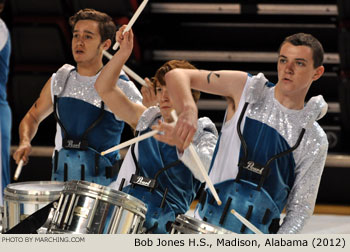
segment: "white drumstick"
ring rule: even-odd
[[[147,87],[147,85],[145,81],[138,75],[132,70],[128,67],[125,65],[123,65],[123,69],[127,74],[128,75],[131,77],[140,84]],[[113,56],[114,55],[112,55],[108,52],[104,50],[103,52],[104,56],[106,56],[110,61]]]
[[[101,152],[101,154],[102,156],[112,152],[123,148],[133,144],[134,143],[138,142],[153,136],[158,133],[158,130],[154,130],[134,138],[124,142],[105,151]]]
[[[15,172],[14,179],[16,182],[17,180],[20,175],[24,161],[21,159],[19,162]]]
[[[231,213],[237,218],[246,226],[252,231],[256,234],[263,234],[260,230],[251,223],[237,212],[233,209],[232,208]]]
[[[144,0],[140,5],[129,22],[127,26],[123,32],[123,34],[131,29],[132,25],[134,24],[138,17],[141,13],[147,4],[148,2],[148,0]],[[114,50],[117,50],[119,46],[119,42],[116,42],[113,47]]]
[[[143,79],[132,70],[128,67],[125,65],[123,65],[123,70],[131,77],[140,84],[147,87],[148,86],[144,80],[145,79]]]
[[[194,159],[195,163],[196,163],[197,167],[204,178],[206,182],[218,205],[221,205],[222,203],[214,187],[210,178],[207,173],[205,168],[200,159],[192,143],[190,143],[189,147],[188,147],[191,154]],[[177,117],[176,112],[174,109],[171,113],[172,116],[175,122],[177,121]]]

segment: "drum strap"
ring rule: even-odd
[[[105,114],[104,106],[104,102],[102,100],[101,103],[101,111],[98,117],[85,131],[80,139],[73,139],[69,136],[68,132],[59,118],[57,110],[57,104],[58,98],[56,94],[54,97],[54,116],[58,124],[59,124],[63,131],[64,135],[62,142],[62,147],[66,149],[73,149],[86,150],[89,146],[87,138],[88,133],[98,124],[100,123],[103,118]]]
[[[248,147],[244,138],[241,131],[241,125],[243,117],[249,104],[247,101],[244,105],[237,124],[237,132],[240,139],[244,154],[243,158],[239,161],[238,168],[238,173],[236,179],[237,183],[241,179],[243,168],[261,175],[259,184],[256,189],[259,191],[263,185],[265,180],[268,176],[270,172],[270,164],[275,160],[295,150],[300,144],[305,132],[305,128],[302,129],[296,142],[294,146],[273,156],[263,165],[257,163],[248,159]]]
[[[50,203],[44,207],[35,212],[19,223],[6,232],[4,233],[7,234],[37,234],[37,230],[44,225],[47,220],[51,210],[56,202],[58,202],[58,200],[57,200]]]

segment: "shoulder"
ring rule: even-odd
[[[248,74],[247,82],[245,88],[244,92],[245,94],[245,100],[250,103],[254,103],[261,99],[260,98],[265,96],[264,93],[270,90],[275,86],[275,84],[270,82],[264,75],[263,73],[258,73],[260,74],[254,75]]]
[[[140,92],[133,82],[129,79],[127,75],[122,71],[116,84],[122,91],[132,102],[139,103],[141,104],[142,102],[142,96]]]
[[[155,106],[151,106],[144,111],[140,118],[136,127],[136,130],[140,132],[141,131],[145,130],[157,122],[161,117],[161,115],[159,107]]]
[[[212,133],[217,136],[218,136],[218,132],[216,127],[214,123],[212,122],[210,118],[206,117],[201,117],[203,118],[199,118],[197,122],[197,132],[208,132]]]

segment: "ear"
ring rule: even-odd
[[[317,67],[314,74],[312,78],[313,81],[315,81],[320,78],[323,74],[325,70],[324,66],[321,66]]]
[[[108,39],[102,43],[102,46],[104,50],[108,50],[110,48],[112,41],[111,43],[111,39]]]

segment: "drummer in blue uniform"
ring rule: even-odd
[[[223,227],[237,233],[253,233],[229,211],[233,209],[247,219],[264,233],[299,233],[313,212],[321,176],[327,155],[328,143],[326,135],[317,122],[327,111],[327,105],[322,96],[313,97],[305,104],[305,98],[311,84],[324,74],[323,59],[323,49],[321,43],[310,34],[298,33],[285,38],[278,51],[278,83],[274,84],[268,81],[262,73],[254,76],[242,71],[217,71],[213,72],[201,70],[175,69],[169,72],[165,77],[170,96],[177,111],[181,112],[174,131],[168,131],[184,143],[180,147],[185,148],[191,141],[197,126],[197,108],[189,91],[192,88],[226,97],[228,101],[224,122],[216,148],[209,174],[223,204],[220,206],[216,204],[211,193],[207,190],[196,210],[196,217],[212,224]],[[286,217],[280,223],[280,214],[285,207]],[[156,135],[157,140],[166,141],[166,136]],[[168,127],[165,122],[158,130],[162,130]]]
[[[92,9],[84,9],[79,11],[69,19],[73,31],[72,46],[72,51],[76,67],[67,64],[62,66],[46,83],[41,92],[40,96],[24,117],[19,126],[20,144],[13,156],[17,164],[22,159],[26,165],[31,151],[31,141],[34,137],[41,121],[53,112],[58,123],[55,141],[55,150],[53,161],[52,180],[64,181],[71,180],[83,180],[103,185],[107,185],[116,179],[119,168],[119,152],[113,152],[106,156],[101,156],[100,152],[119,143],[122,131],[125,123],[113,114],[101,99],[94,88],[94,84],[103,67],[102,52],[110,47],[116,30],[116,26],[108,15]],[[142,97],[139,91],[123,72],[116,76],[114,85],[119,87],[133,103],[141,103]]]
[[[147,206],[147,214],[144,226],[146,233],[168,233],[170,229],[170,224],[175,221],[176,215],[186,213],[189,209],[191,203],[194,199],[203,179],[193,167],[194,161],[187,150],[159,142],[153,138],[148,138],[133,145],[129,148],[116,181],[109,186],[118,190],[125,180],[123,191],[145,202]],[[164,81],[164,74],[174,68],[182,68],[195,69],[188,61],[180,61],[176,60],[167,62],[157,71],[154,81],[154,86],[159,105],[147,108],[139,104],[131,103],[121,91],[113,85],[119,72],[131,53],[133,44],[133,36],[132,31],[122,34],[125,26],[117,32],[117,39],[120,43],[120,49],[103,69],[95,84],[98,93],[115,114],[133,127],[141,135],[151,131],[151,127],[161,121],[172,122],[171,112],[173,108]],[[194,142],[195,147],[204,165],[208,169],[217,139],[217,132],[214,124],[207,118],[201,118],[197,121],[198,127]],[[196,101],[199,97],[199,92],[195,90],[192,94]],[[174,137],[171,141],[175,146],[177,142]],[[148,86],[153,85],[148,80]]]

